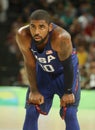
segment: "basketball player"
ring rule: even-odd
[[[23,128],[23,130],[38,130],[38,118],[40,114],[44,114],[44,115],[48,114],[49,111],[52,105],[54,94],[58,95],[60,99],[60,115],[64,120],[66,124],[66,130],[80,130],[78,121],[77,116],[77,109],[79,104],[80,96],[79,75],[78,65],[78,61],[75,48],[73,46],[71,40],[70,34],[65,30],[59,26],[55,25],[51,20],[50,16],[47,11],[39,9],[33,12],[30,17],[29,25],[21,27],[18,31],[16,37],[17,42],[23,56],[26,70],[28,79],[30,84],[30,86],[27,93],[26,100],[26,113],[25,120]]]

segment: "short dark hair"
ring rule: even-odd
[[[49,25],[51,22],[51,18],[49,14],[46,10],[45,10],[40,9],[36,10],[33,12],[32,13],[30,16],[30,20],[45,20]]]

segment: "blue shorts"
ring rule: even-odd
[[[39,92],[43,95],[45,99],[45,103],[40,106],[41,109],[47,113],[48,113],[52,105],[52,101],[53,101],[54,94],[57,94],[59,97],[60,98],[63,96],[64,92],[64,74],[62,72],[57,74],[49,73],[46,72],[42,70],[42,69],[38,64],[37,69],[37,81]],[[77,69],[77,66],[75,66],[74,71],[74,79],[73,88],[73,92],[75,96],[75,103],[71,105],[77,108],[79,104],[80,96],[80,90],[79,77],[79,73]],[[26,100],[27,102],[29,95],[29,88],[27,93]],[[28,105],[26,102],[26,109]]]

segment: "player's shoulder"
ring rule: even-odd
[[[55,33],[58,39],[69,38],[71,38],[71,36],[69,32],[65,29],[62,27],[58,25],[57,24],[54,30],[54,34]]]
[[[26,38],[30,35],[29,26],[30,25],[25,25],[27,26],[23,26],[18,29],[17,34],[19,38],[25,38],[26,36]]]
[[[26,48],[30,48],[31,38],[29,27],[29,25],[25,25],[27,26],[24,26],[18,29],[16,36],[16,40],[18,45],[19,45],[21,49],[25,50]]]

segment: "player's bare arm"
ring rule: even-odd
[[[66,59],[71,55],[72,51],[72,45],[71,38],[69,34],[70,33],[68,33],[65,31],[63,31],[59,36],[59,49],[58,54],[60,61],[64,61]]]
[[[58,54],[59,58],[63,65],[65,69],[64,70],[68,69],[69,67],[70,57],[72,53],[72,46],[71,37],[69,33],[63,30],[63,31],[59,36],[59,45]],[[73,81],[69,81],[74,79],[69,79],[71,78],[73,77],[68,78],[70,77],[68,76],[73,72],[68,72],[68,74],[65,74],[65,71],[64,73],[66,82],[65,86],[66,84],[65,89],[65,93],[62,97],[61,100],[60,105],[64,107],[69,104],[71,104],[75,102],[75,98],[73,93],[71,91],[72,87],[72,83],[70,87],[70,83],[69,85],[68,83]],[[65,64],[66,61],[66,66]],[[69,92],[70,89],[70,94]]]
[[[35,104],[40,104],[44,102],[44,98],[39,92],[37,87],[36,74],[36,61],[31,51],[30,52],[31,40],[32,40],[29,30],[29,26],[25,26],[25,27],[19,29],[17,34],[16,36],[16,40],[20,50],[23,56],[25,66],[27,74],[27,75],[29,82],[30,86],[30,90],[29,101]]]

